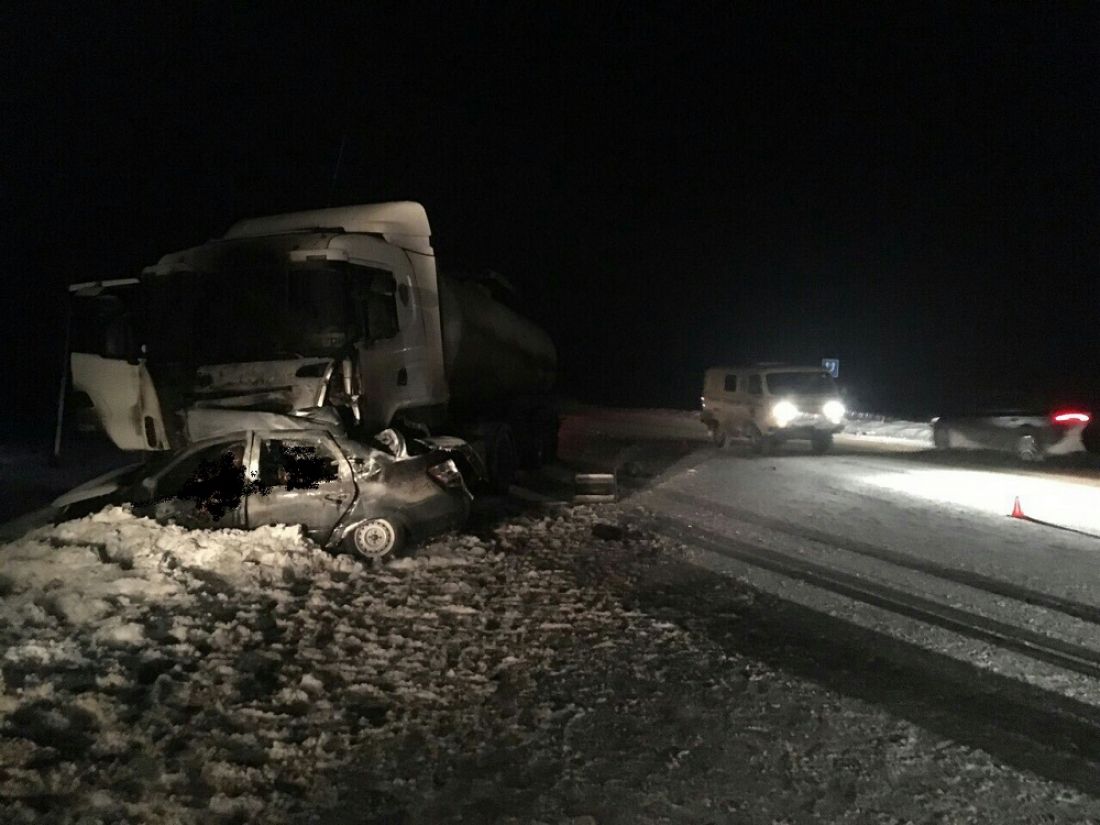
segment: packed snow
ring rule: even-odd
[[[267,527],[252,531],[191,531],[135,517],[124,508],[110,508],[90,517],[38,530],[0,549],[0,639],[3,660],[0,702],[0,821],[33,822],[42,811],[93,812],[106,820],[206,821],[207,812],[251,821],[276,822],[309,805],[335,802],[339,769],[354,754],[375,753],[385,761],[389,744],[406,739],[410,729],[432,732],[425,759],[451,739],[470,737],[478,704],[508,678],[525,679],[565,641],[583,630],[605,631],[635,619],[613,604],[597,603],[554,573],[503,562],[536,538],[550,547],[564,545],[553,519],[502,527],[489,543],[472,536],[453,537],[376,571],[349,557],[330,555],[304,539],[297,528]],[[549,712],[532,707],[532,722]]]
[[[1060,812],[1051,822],[1083,821],[1100,812],[1100,805],[1072,789],[1005,766],[983,753],[739,653],[727,638],[755,597],[737,582],[685,571],[683,548],[649,532],[624,506],[608,504],[517,516],[475,535],[454,535],[377,569],[323,552],[290,527],[194,532],[154,523],[117,508],[30,534],[0,551],[0,823],[122,823],[439,822],[591,824],[723,821],[905,821],[931,805],[953,821],[974,821],[1007,799],[1014,813]]]

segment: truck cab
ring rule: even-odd
[[[716,445],[723,448],[733,439],[744,439],[759,453],[766,453],[785,441],[798,440],[809,441],[814,453],[824,453],[831,447],[834,434],[842,430],[846,411],[833,377],[819,367],[758,364],[746,366],[709,368],[705,373],[700,416]]]
[[[195,441],[194,412],[212,409],[310,415],[322,407],[338,411],[347,430],[367,436],[393,426],[424,435],[455,435],[483,445],[487,466],[497,468],[503,490],[522,455],[544,454],[556,441],[557,417],[547,399],[556,369],[556,352],[547,334],[475,284],[438,275],[426,212],[418,202],[395,202],[317,210],[239,221],[221,238],[164,256],[137,277],[72,285],[71,368],[73,390],[85,394],[103,430],[123,450],[174,450]]]
[[[345,411],[355,423],[375,432],[387,426],[402,409],[446,405],[448,394],[441,357],[438,287],[426,215],[418,204],[397,203],[247,220],[234,225],[222,239],[164,256],[136,279],[78,284],[72,287],[75,335],[71,351],[73,388],[88,395],[106,432],[121,449],[166,449],[190,442],[185,411],[195,407],[249,408],[286,413],[331,404]],[[98,339],[87,331],[101,329]]]

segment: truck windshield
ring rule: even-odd
[[[828,373],[818,372],[784,372],[767,374],[766,380],[769,391],[772,395],[787,394],[825,395],[836,393],[836,388],[834,380]]]
[[[146,291],[150,317],[159,319],[156,327],[147,330],[150,359],[155,361],[209,364],[333,354],[355,340],[356,329],[344,297],[346,273],[333,269],[312,268],[302,271],[287,267],[281,270],[238,270],[231,272],[183,273],[147,278]]]
[[[388,271],[338,262],[285,263],[267,260],[232,260],[203,272],[186,272],[145,276],[140,283],[79,293],[73,296],[72,351],[93,353],[109,358],[130,360],[145,356],[151,365],[190,366],[320,356],[340,356],[356,341],[386,339],[398,333],[394,275]]]
[[[339,355],[359,339],[385,337],[371,332],[381,325],[370,322],[380,314],[374,304],[393,305],[392,290],[377,287],[378,283],[393,280],[391,273],[337,263],[320,265],[298,265],[151,276],[145,279],[146,317],[157,319],[145,332],[150,360],[155,363],[215,364],[302,357]]]

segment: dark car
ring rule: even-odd
[[[217,435],[172,454],[160,455],[146,463],[125,467],[86,483],[55,500],[50,509],[55,522],[90,514],[109,504],[131,503],[134,513],[192,528],[249,528],[277,524],[301,525],[307,536],[322,547],[346,550],[372,562],[396,553],[406,546],[463,526],[469,514],[470,498],[460,467],[478,473],[474,452],[461,439],[407,440],[389,429],[367,444],[324,429],[257,429]]]
[[[997,405],[989,404],[933,419],[933,440],[936,447],[942,450],[965,449],[1011,452],[1024,461],[1040,461],[1047,457],[1085,452],[1087,448],[1086,430],[1092,421],[1092,413],[1080,404],[1018,403]]]

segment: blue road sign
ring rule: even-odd
[[[825,371],[829,372],[832,377],[838,378],[839,372],[839,359],[831,358],[823,358],[821,362],[822,367]]]

